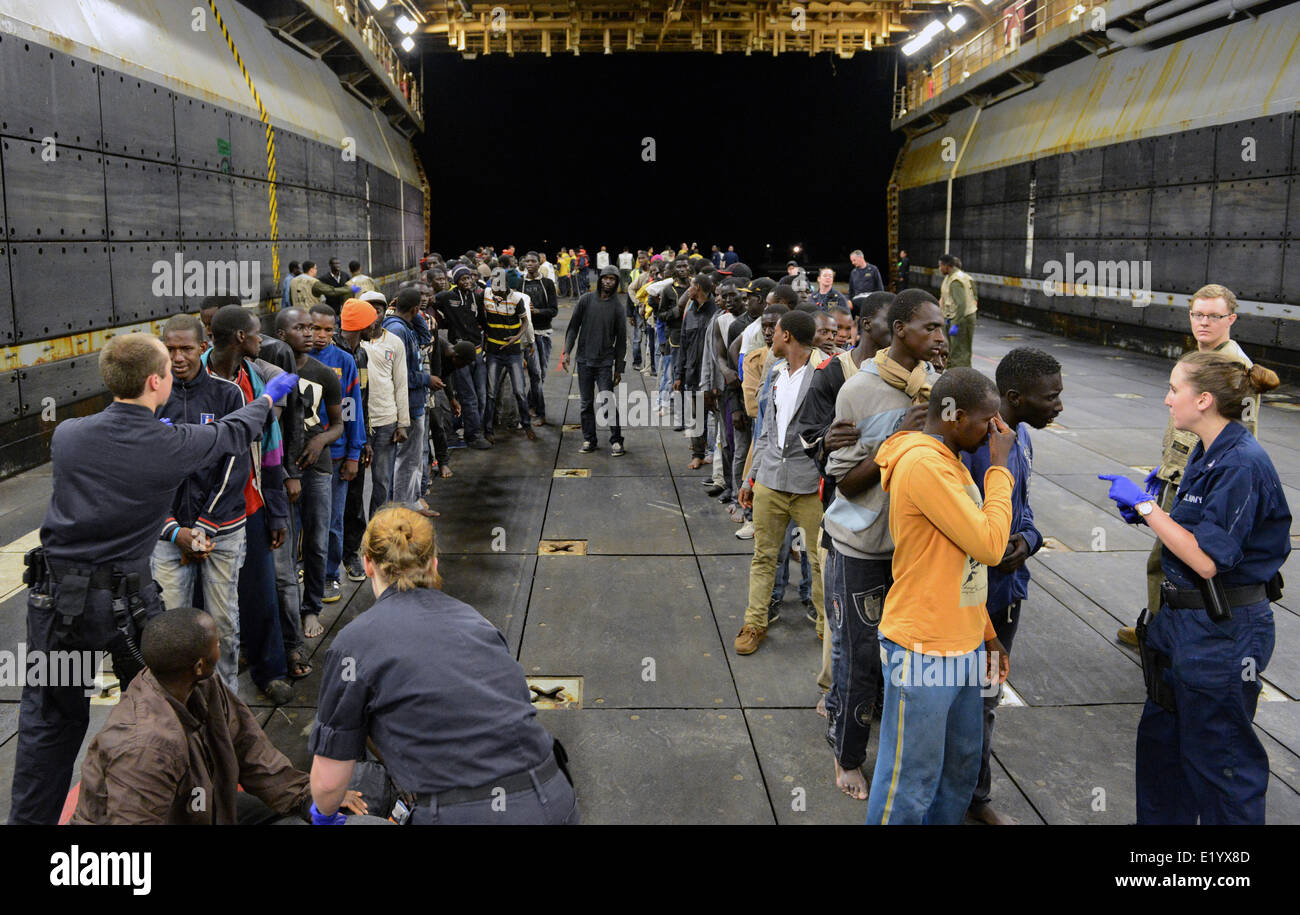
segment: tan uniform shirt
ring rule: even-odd
[[[977,312],[978,305],[973,280],[968,274],[961,270],[955,270],[944,277],[941,288],[940,302],[942,313],[947,320],[952,321],[961,319]]]

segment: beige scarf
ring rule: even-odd
[[[898,363],[890,358],[888,348],[882,348],[875,354],[874,361],[880,377],[893,387],[902,391],[911,398],[914,404],[928,403],[932,387],[927,380],[926,362],[920,360],[910,373]]]

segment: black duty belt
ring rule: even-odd
[[[115,566],[111,562],[92,567],[80,566],[75,563],[52,559],[47,559],[51,575],[55,582],[59,581],[63,576],[70,573],[88,576],[88,590],[113,590]]]
[[[1177,588],[1166,579],[1161,585],[1161,600],[1172,609],[1202,609],[1206,606],[1204,597],[1199,589],[1182,590]],[[1267,600],[1267,587],[1263,583],[1225,589],[1228,605],[1234,607],[1246,606]]]
[[[542,764],[531,770],[525,770],[497,780],[490,784],[472,788],[458,788],[436,793],[416,794],[415,799],[417,805],[423,807],[436,800],[438,808],[488,799],[494,796],[493,792],[503,788],[506,795],[534,788],[533,776],[539,784],[548,781],[560,772],[553,753]]]

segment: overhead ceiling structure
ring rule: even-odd
[[[947,0],[876,0],[869,2],[750,2],[731,0],[586,0],[580,3],[555,0],[469,2],[465,0],[398,0],[416,13],[423,51],[448,52],[470,57],[491,53],[596,54],[643,52],[768,53],[833,53],[844,58],[897,42],[894,36],[909,32],[917,21],[949,7]]]

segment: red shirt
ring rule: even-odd
[[[263,507],[264,503],[256,484],[256,479],[259,468],[253,465],[244,487],[247,514],[251,516]],[[251,382],[241,359],[238,375],[235,381],[241,389],[244,395],[246,404],[254,401],[255,397]]]

